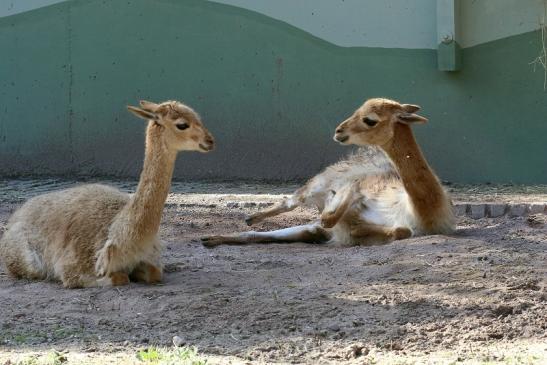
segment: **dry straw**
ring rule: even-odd
[[[542,67],[544,71],[544,82],[543,86],[544,90],[547,90],[547,48],[546,39],[547,27],[546,23],[547,7],[547,0],[544,3],[544,12],[543,17],[539,21],[541,33],[541,48],[539,56],[529,63],[533,66],[534,73],[536,71],[536,67]]]

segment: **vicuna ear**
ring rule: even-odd
[[[405,124],[410,124],[417,123],[421,124],[425,123],[429,120],[428,119],[419,115],[412,113],[402,113],[397,116],[398,123],[399,122]]]
[[[149,101],[143,100],[142,99],[139,103],[142,109],[152,112],[156,112],[159,106],[158,104]]]
[[[158,117],[155,113],[147,111],[137,107],[131,106],[127,106],[127,109],[135,115],[143,119],[147,120],[151,120],[158,121]]]
[[[408,113],[414,113],[420,110],[421,109],[420,106],[411,104],[402,104],[401,106],[404,111]]]

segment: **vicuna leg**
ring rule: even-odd
[[[202,244],[207,247],[212,247],[223,244],[234,245],[257,243],[282,243],[297,242],[320,243],[330,240],[330,233],[316,223],[314,224],[302,225],[278,230],[265,232],[257,232],[253,231],[240,233],[232,235],[220,236],[211,236],[202,238]]]
[[[325,228],[333,228],[343,216],[356,199],[360,198],[361,196],[358,191],[359,185],[358,181],[345,186],[337,192],[327,204],[321,215],[321,225]]]
[[[129,277],[126,273],[122,272],[115,272],[108,275],[112,286],[119,286],[126,285],[130,283]]]
[[[132,281],[149,283],[149,284],[153,283],[157,283],[161,282],[162,278],[162,271],[161,267],[156,266],[152,264],[145,262],[140,262],[130,274],[129,276]]]
[[[351,228],[351,235],[354,240],[358,241],[360,245],[377,245],[387,243],[392,241],[411,237],[412,231],[405,227],[400,227],[394,228],[366,223],[361,223],[352,227]]]
[[[63,268],[63,272],[61,278],[64,287],[72,289],[77,288],[87,288],[109,286],[120,286],[129,284],[129,277],[126,272],[120,271],[114,272],[104,276],[98,277],[80,273],[79,270],[80,269],[79,265],[65,265]]]
[[[29,243],[32,239],[39,240],[40,236],[33,233],[26,229],[24,225],[20,223],[15,223],[9,230],[5,232],[3,236],[0,240],[0,253],[8,271],[14,278],[23,278],[37,280],[46,278],[43,262],[41,258]]]
[[[275,216],[279,214],[293,210],[301,204],[300,200],[298,199],[300,190],[299,190],[293,194],[293,196],[286,198],[281,202],[268,209],[261,211],[246,217],[245,221],[248,226],[258,223],[269,217]]]

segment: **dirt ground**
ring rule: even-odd
[[[136,350],[154,345],[170,346],[175,335],[187,346],[196,346],[208,363],[307,363],[311,364],[424,363],[547,363],[547,215],[539,214],[527,217],[473,219],[460,216],[456,234],[410,238],[383,246],[342,248],[319,244],[259,244],[205,249],[199,242],[199,236],[250,229],[243,222],[244,215],[269,205],[292,191],[297,185],[231,184],[192,184],[176,183],[166,205],[161,234],[164,245],[165,281],[159,286],[132,284],[126,287],[65,290],[59,283],[14,281],[0,268],[0,365],[29,354],[54,349],[68,351],[68,363],[134,363]],[[547,187],[483,187],[449,187],[457,201],[547,201]],[[0,181],[0,231],[13,210],[31,195],[71,185],[73,181],[10,181]],[[257,225],[257,230],[269,230],[307,222],[316,216],[315,211],[298,209]],[[109,182],[129,191],[135,187],[134,182]]]

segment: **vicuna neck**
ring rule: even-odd
[[[145,155],[143,167],[138,186],[136,191],[125,208],[129,216],[131,223],[135,225],[133,233],[139,237],[145,237],[156,234],[159,228],[165,202],[170,188],[177,152],[168,148],[165,143],[162,137],[162,127],[153,122],[149,122],[146,134]]]
[[[419,147],[409,126],[401,123],[396,123],[394,131],[394,136],[389,144],[382,147],[395,164],[406,190],[411,200],[416,213],[425,231],[437,231],[439,227],[444,225],[451,211],[449,201],[438,179],[427,163]]]

